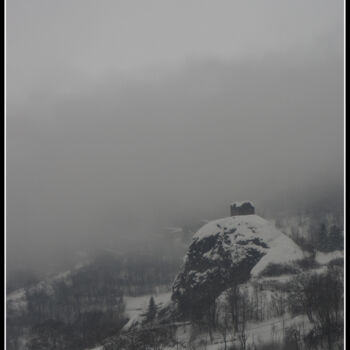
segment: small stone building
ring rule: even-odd
[[[255,214],[255,209],[252,203],[248,201],[243,201],[245,202],[235,202],[230,205],[230,214],[231,216],[244,215],[250,215]]]

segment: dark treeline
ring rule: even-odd
[[[91,263],[81,267],[39,283],[32,283],[23,286],[26,305],[26,310],[19,314],[8,312],[7,319],[7,346],[9,350],[19,348],[19,340],[26,337],[27,349],[82,349],[118,332],[127,321],[123,296],[128,295],[134,296],[157,292],[160,286],[165,290],[169,290],[170,286],[179,267],[180,261],[144,254],[129,256],[115,256],[109,253],[97,254]]]
[[[157,255],[142,253],[123,256],[114,256],[108,253],[104,253],[96,257],[94,263],[84,268],[84,273],[88,274],[92,279],[96,278],[97,282],[100,279],[109,279],[110,283],[117,285],[122,289],[125,295],[135,296],[157,292],[154,288],[163,286],[164,289],[169,289],[181,264],[180,258],[169,258]]]

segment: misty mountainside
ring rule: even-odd
[[[337,286],[341,282],[343,260],[342,229],[335,216],[330,214],[319,221],[309,216],[287,216],[278,221],[268,220],[250,212],[245,213],[237,211],[233,216],[210,221],[190,235],[190,230],[177,227],[169,227],[159,240],[166,240],[178,248],[173,257],[169,253],[169,247],[162,253],[137,253],[120,255],[110,252],[97,255],[67,271],[28,285],[28,278],[23,278],[23,287],[7,294],[7,348],[11,350],[42,350],[46,349],[77,350],[97,348],[103,350],[126,349],[200,349],[206,341],[209,349],[220,349],[230,335],[232,344],[236,343],[243,326],[248,343],[254,339],[257,327],[262,327],[260,336],[263,342],[270,341],[270,320],[291,329],[297,329],[303,325],[306,337],[312,330],[320,333],[319,339],[324,339],[323,333],[315,325],[317,314],[312,308],[305,310],[298,300],[303,300],[300,294],[306,287],[314,290],[314,283],[321,292],[323,279]],[[331,314],[331,321],[337,325],[331,337],[339,336],[341,314],[337,297],[337,311]],[[187,243],[187,250],[182,263],[179,255]],[[318,243],[321,237],[323,244]],[[278,336],[283,337],[280,330]]]

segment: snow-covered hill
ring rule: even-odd
[[[248,280],[252,276],[257,276],[269,264],[281,264],[304,258],[302,250],[288,237],[280,231],[271,223],[257,215],[238,215],[240,216],[227,217],[207,223],[196,233],[185,257],[183,266],[174,283],[172,299],[178,302],[182,310],[191,313],[196,313],[203,309],[202,305],[207,305],[214,301],[218,295],[233,283],[241,283]]]

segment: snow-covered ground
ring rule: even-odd
[[[143,296],[134,297],[128,296],[124,296],[125,308],[125,313],[129,320],[127,324],[123,328],[123,330],[127,330],[136,322],[142,319],[142,314],[146,313],[149,303],[149,301],[152,295],[141,295]],[[154,300],[157,306],[163,306],[170,301],[171,295],[170,291],[169,293],[164,293],[153,295]]]
[[[247,345],[253,345],[251,344],[259,345],[273,341],[277,342],[281,342],[284,336],[284,332],[290,327],[296,327],[302,332],[306,333],[311,329],[311,325],[306,316],[302,315],[294,317],[287,315],[286,316],[271,319],[261,322],[252,322],[247,324],[246,334],[247,338]],[[211,342],[207,333],[199,334],[193,343],[197,344],[199,349],[204,348],[207,350],[220,350],[224,348],[224,342],[223,335],[218,332],[213,334],[213,341]],[[185,346],[178,345],[171,347],[166,347],[165,350],[186,349],[188,345],[191,332],[191,326],[179,327],[176,337],[180,344]],[[234,344],[239,345],[237,336],[228,332],[227,335],[227,344],[230,345]],[[199,347],[201,343],[205,347]]]

